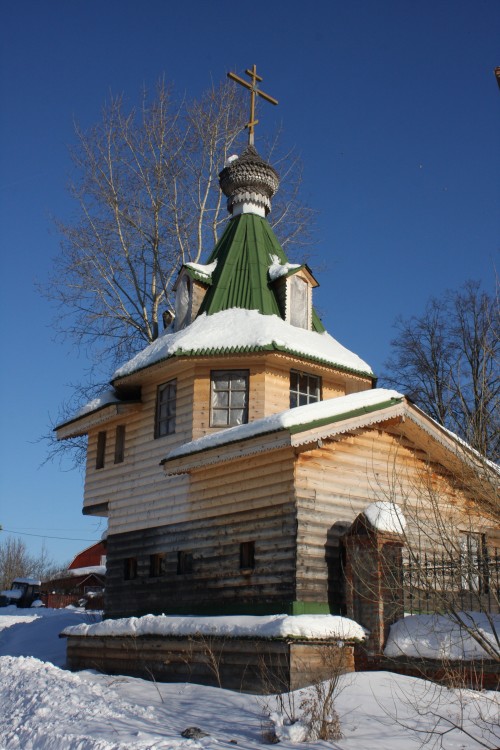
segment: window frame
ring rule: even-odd
[[[156,401],[154,439],[166,437],[175,434],[176,430],[177,379],[175,378],[162,384],[157,387]],[[163,392],[173,392],[173,396],[168,396],[164,401],[162,397]],[[164,416],[161,415],[161,410],[165,404],[167,408],[167,414]],[[162,433],[162,425],[167,423],[167,431]],[[168,405],[173,406],[173,413],[168,413]],[[173,425],[172,429],[169,428],[170,421]]]
[[[103,469],[105,467],[106,447],[107,438],[106,435],[106,431],[99,431],[97,435],[96,457],[95,468],[97,470]]]
[[[114,460],[114,464],[119,464],[124,462],[125,458],[125,440],[126,428],[123,424],[121,425],[117,425],[115,429],[115,439]]]
[[[307,405],[311,403],[316,403],[322,400],[322,380],[321,376],[299,370],[291,369],[290,372],[290,377],[289,398],[290,408],[294,408],[298,406]],[[316,381],[316,393],[313,398],[310,387],[310,381]],[[307,378],[307,390],[301,390],[301,378]],[[292,377],[297,377],[297,388],[292,388]],[[305,402],[301,404],[301,396],[305,396],[306,398]],[[296,403],[292,404],[292,396],[295,396]]]
[[[211,370],[210,375],[210,427],[223,428],[227,428],[248,423],[249,415],[250,370],[246,369],[222,369],[218,370]],[[214,404],[214,394],[218,393],[228,393],[227,406],[217,405]],[[231,402],[233,393],[245,393],[244,404],[243,408],[239,405],[233,406]],[[215,388],[216,380],[217,376],[223,377],[227,376],[228,384],[228,388]],[[231,388],[231,378],[238,379],[244,379],[245,383],[245,389]],[[227,421],[224,423],[216,420],[213,414],[217,411],[216,413],[227,412]],[[231,415],[243,410],[243,417],[242,422],[232,421]]]
[[[123,565],[123,577],[125,581],[135,580],[138,576],[138,564],[137,557],[132,556],[130,557],[124,558]]]
[[[149,555],[149,578],[157,578],[165,575],[166,556],[165,553],[154,553]]]
[[[240,570],[255,570],[255,540],[247,540],[249,541],[240,542]]]
[[[179,550],[177,553],[177,575],[187,575],[193,573],[193,553],[188,550]]]

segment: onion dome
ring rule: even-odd
[[[233,215],[244,213],[253,213],[263,216],[267,216],[271,209],[271,199],[277,191],[279,186],[279,176],[275,169],[261,158],[253,145],[248,145],[240,157],[230,159],[219,175],[219,181],[221,190],[228,199],[227,205],[229,213]]]

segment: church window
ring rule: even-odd
[[[248,393],[249,373],[245,370],[225,370],[223,371],[212,371],[211,376],[211,426],[218,427],[225,427],[243,424],[248,421]]]
[[[125,425],[117,425],[115,432],[115,447],[114,462],[115,464],[120,463],[124,461],[125,437]]]
[[[124,580],[132,580],[137,578],[137,557],[129,557],[124,559]]]
[[[176,292],[175,305],[175,324],[176,330],[180,330],[190,323],[190,314],[192,291],[191,279],[186,274],[180,278]]]
[[[189,574],[193,572],[193,556],[191,552],[182,550],[177,553],[177,574],[180,575],[185,574]]]
[[[172,380],[158,387],[157,398],[155,436],[157,438],[175,433],[176,421],[176,380]]]
[[[316,402],[321,400],[321,378],[307,373],[292,370],[290,373],[290,408]]]
[[[150,577],[158,577],[163,575],[165,571],[165,555],[160,553],[156,553],[149,556],[150,564],[150,569],[149,573]]]
[[[96,469],[100,469],[104,468],[105,462],[106,440],[106,431],[102,431],[98,432],[97,441],[96,467]]]
[[[289,278],[289,321],[291,325],[306,329],[310,329],[309,320],[309,284],[297,275],[294,275]]]
[[[248,541],[240,543],[240,569],[244,569],[249,570],[255,568],[255,541]]]

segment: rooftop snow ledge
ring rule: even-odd
[[[330,615],[302,615],[294,616],[280,615],[258,616],[222,616],[204,617],[156,615],[146,615],[139,618],[134,617],[103,621],[92,625],[82,624],[66,628],[61,635],[66,636],[107,636],[124,637],[149,635],[168,636],[206,635],[225,637],[282,638],[323,639],[336,638],[344,640],[364,640],[366,634],[364,629],[357,623],[347,618]]]
[[[345,419],[354,412],[372,411],[385,406],[404,402],[404,396],[395,390],[384,389],[380,388],[367,390],[352,394],[297,407],[245,424],[222,430],[213,434],[209,434],[179,446],[172,450],[161,463],[185,455],[198,452],[241,440],[248,439],[263,434],[285,429],[295,432],[298,427],[310,425],[312,423],[334,421],[345,416]]]
[[[188,356],[207,354],[215,352],[250,351],[266,349],[276,349],[324,363],[367,376],[373,377],[371,367],[354,353],[343,346],[327,333],[319,333],[298,328],[287,323],[275,315],[264,315],[256,310],[234,308],[210,315],[202,314],[190,325],[175,333],[166,332],[116,371],[113,375],[112,380],[124,377],[170,357],[183,355]]]

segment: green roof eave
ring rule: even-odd
[[[348,411],[338,415],[327,417],[302,424],[289,427],[288,431],[293,435],[311,429],[342,421],[385,409],[403,402],[404,398],[392,398],[388,400],[374,405],[362,407]]]
[[[182,349],[174,352],[171,354],[154,361],[134,370],[130,373],[114,378],[111,384],[166,361],[175,357],[190,357],[221,356],[243,354],[250,354],[267,351],[276,351],[291,355],[308,362],[313,362],[333,368],[340,371],[376,380],[375,373],[350,368],[344,365],[333,362],[327,359],[299,352],[287,347],[278,345],[274,342],[257,346],[238,346],[218,347],[186,350]]]

